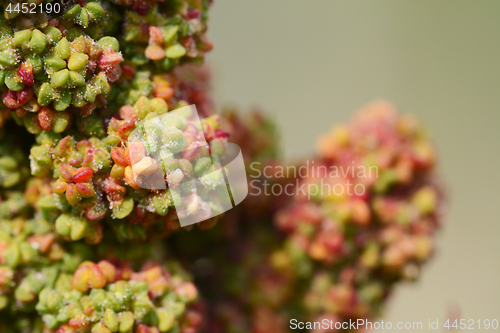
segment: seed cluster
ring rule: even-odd
[[[204,41],[207,3],[186,1],[169,2],[75,1],[65,2],[60,13],[8,13],[8,2],[0,1],[5,15],[0,21],[0,91],[2,95],[0,148],[0,332],[143,332],[195,332],[199,330],[202,317],[197,288],[179,264],[166,256],[162,239],[180,228],[172,200],[167,198],[167,190],[160,191],[143,189],[137,185],[137,176],[144,175],[152,166],[161,167],[166,188],[178,186],[183,177],[202,175],[198,154],[193,144],[199,141],[224,143],[228,134],[220,129],[220,118],[207,116],[213,111],[207,97],[184,79],[192,74],[176,73],[177,64],[201,61],[207,46],[199,41]],[[181,154],[179,159],[152,161],[145,155],[154,153],[152,145],[133,144],[130,134],[145,127],[156,132],[165,130],[156,149],[166,155]],[[160,43],[170,62],[168,68],[150,60],[145,55],[150,33],[155,34],[155,28],[177,30]],[[196,103],[204,104],[206,117],[201,127],[196,127],[186,118],[168,112]],[[162,119],[162,128],[152,129],[146,125],[155,117]],[[131,31],[137,27],[148,36],[129,40]],[[202,225],[212,226],[214,221]]]
[[[435,152],[423,127],[412,117],[398,113],[391,104],[378,102],[368,106],[355,115],[351,121],[336,127],[318,141],[318,154],[313,163],[303,165],[310,168],[304,177],[286,179],[277,174],[276,178],[264,180],[283,186],[288,185],[297,188],[293,197],[279,197],[269,202],[265,197],[256,197],[235,211],[229,212],[216,241],[226,245],[228,250],[224,255],[239,264],[229,267],[216,265],[222,259],[217,251],[206,256],[222,273],[212,273],[214,281],[223,280],[226,287],[216,305],[211,325],[238,332],[288,332],[290,319],[294,318],[303,321],[320,321],[324,319],[341,322],[361,318],[377,318],[397,282],[413,281],[419,277],[423,264],[434,254],[436,234],[442,224],[443,202],[443,190],[435,171]],[[347,180],[365,185],[364,194],[340,195],[329,191],[308,193],[298,190],[302,185],[315,184],[346,184]],[[330,174],[332,167],[377,167],[379,176],[369,177],[360,173]],[[276,167],[276,160],[270,155],[252,168]],[[214,292],[209,285],[201,291],[208,294]],[[241,121],[233,115],[231,123],[235,126]],[[266,137],[261,129],[259,139],[266,143]],[[245,224],[238,223],[245,218]]]

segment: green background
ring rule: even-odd
[[[254,105],[259,105],[275,117],[282,131],[282,141],[288,161],[312,153],[316,136],[331,129],[332,124],[347,119],[354,110],[372,100],[382,98],[396,103],[403,111],[415,114],[426,123],[440,152],[440,169],[447,182],[450,204],[446,226],[439,238],[439,250],[435,259],[425,267],[423,277],[417,284],[400,286],[390,302],[384,321],[413,321],[444,320],[449,310],[459,305],[463,319],[500,319],[500,153],[500,1],[441,1],[369,1],[351,0],[339,1],[301,0],[217,0],[213,7],[209,35],[216,47],[209,59],[215,70],[215,90],[219,105],[237,105],[247,110]]]

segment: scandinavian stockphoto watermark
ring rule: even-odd
[[[255,196],[301,195],[311,199],[317,196],[363,196],[366,192],[366,185],[374,182],[378,177],[378,168],[374,166],[365,166],[352,162],[338,166],[334,165],[328,167],[310,160],[299,166],[276,166],[262,165],[258,162],[250,163],[251,175],[247,177],[244,160],[240,149],[236,144],[217,140],[207,140],[195,105],[190,105],[137,123],[133,132],[129,135],[127,144],[128,148],[137,159],[131,159],[133,178],[136,186],[165,194],[165,199],[176,211],[181,227],[204,221],[228,211],[244,200],[248,194]],[[144,153],[134,154],[135,150]]]
[[[249,194],[255,196],[265,195],[266,196],[276,196],[285,195],[290,196],[297,195],[301,195],[305,197],[309,200],[317,196],[356,196],[360,197],[366,194],[366,185],[372,183],[378,178],[378,166],[372,166],[356,165],[352,160],[350,164],[328,166],[317,163],[313,160],[307,160],[305,163],[299,166],[292,165],[288,166],[279,165],[275,166],[268,165],[264,166],[259,162],[254,162],[250,164],[251,173],[249,182],[250,190]],[[282,183],[276,180],[289,180]],[[306,182],[302,181],[305,179],[309,180]]]
[[[127,144],[130,150],[138,149],[146,153],[135,160],[131,161],[134,180],[137,186],[141,188],[165,192],[170,205],[174,206],[181,226],[185,226],[203,221],[228,211],[245,199],[248,193],[247,177],[243,158],[240,149],[236,144],[214,140],[207,142],[195,105],[190,105],[138,123],[135,129],[129,136]]]

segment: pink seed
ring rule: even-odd
[[[91,181],[91,180],[93,176],[93,169],[88,167],[83,167],[78,169],[73,179],[75,183],[82,183]]]
[[[144,146],[142,142],[138,141],[136,141],[129,146],[128,151],[129,158],[131,166],[135,164],[144,158],[146,154],[146,151]]]
[[[149,40],[149,44],[162,44],[163,42],[163,35],[161,31],[158,27],[152,26],[150,26],[149,29],[149,36],[150,36]]]

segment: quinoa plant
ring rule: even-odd
[[[349,165],[378,167],[377,178],[351,177],[332,180],[320,171],[309,177],[272,177],[267,181],[281,186],[350,181],[367,187],[364,195],[342,196],[317,194],[268,196],[251,194],[241,205],[224,214],[219,200],[208,191],[225,180],[213,169],[212,161],[225,154],[228,139],[240,145],[250,178],[259,178],[249,166],[256,161],[260,168],[278,169],[281,165],[274,123],[257,111],[243,118],[235,110],[215,114],[211,98],[207,67],[198,67],[212,47],[206,36],[209,0],[28,0],[0,0],[0,93],[0,332],[70,333],[247,332],[286,332],[290,319],[316,320],[326,318],[336,321],[358,318],[376,318],[396,282],[418,278],[422,264],[433,254],[435,233],[441,223],[442,190],[435,172],[435,152],[420,124],[411,117],[400,115],[390,104],[373,104],[350,121],[320,139],[314,168]],[[150,175],[160,172],[165,188],[143,186]],[[185,214],[204,218],[195,226],[181,227],[179,218]],[[195,104],[201,121],[196,124],[184,110]],[[135,138],[138,130],[145,134],[143,141]]]

